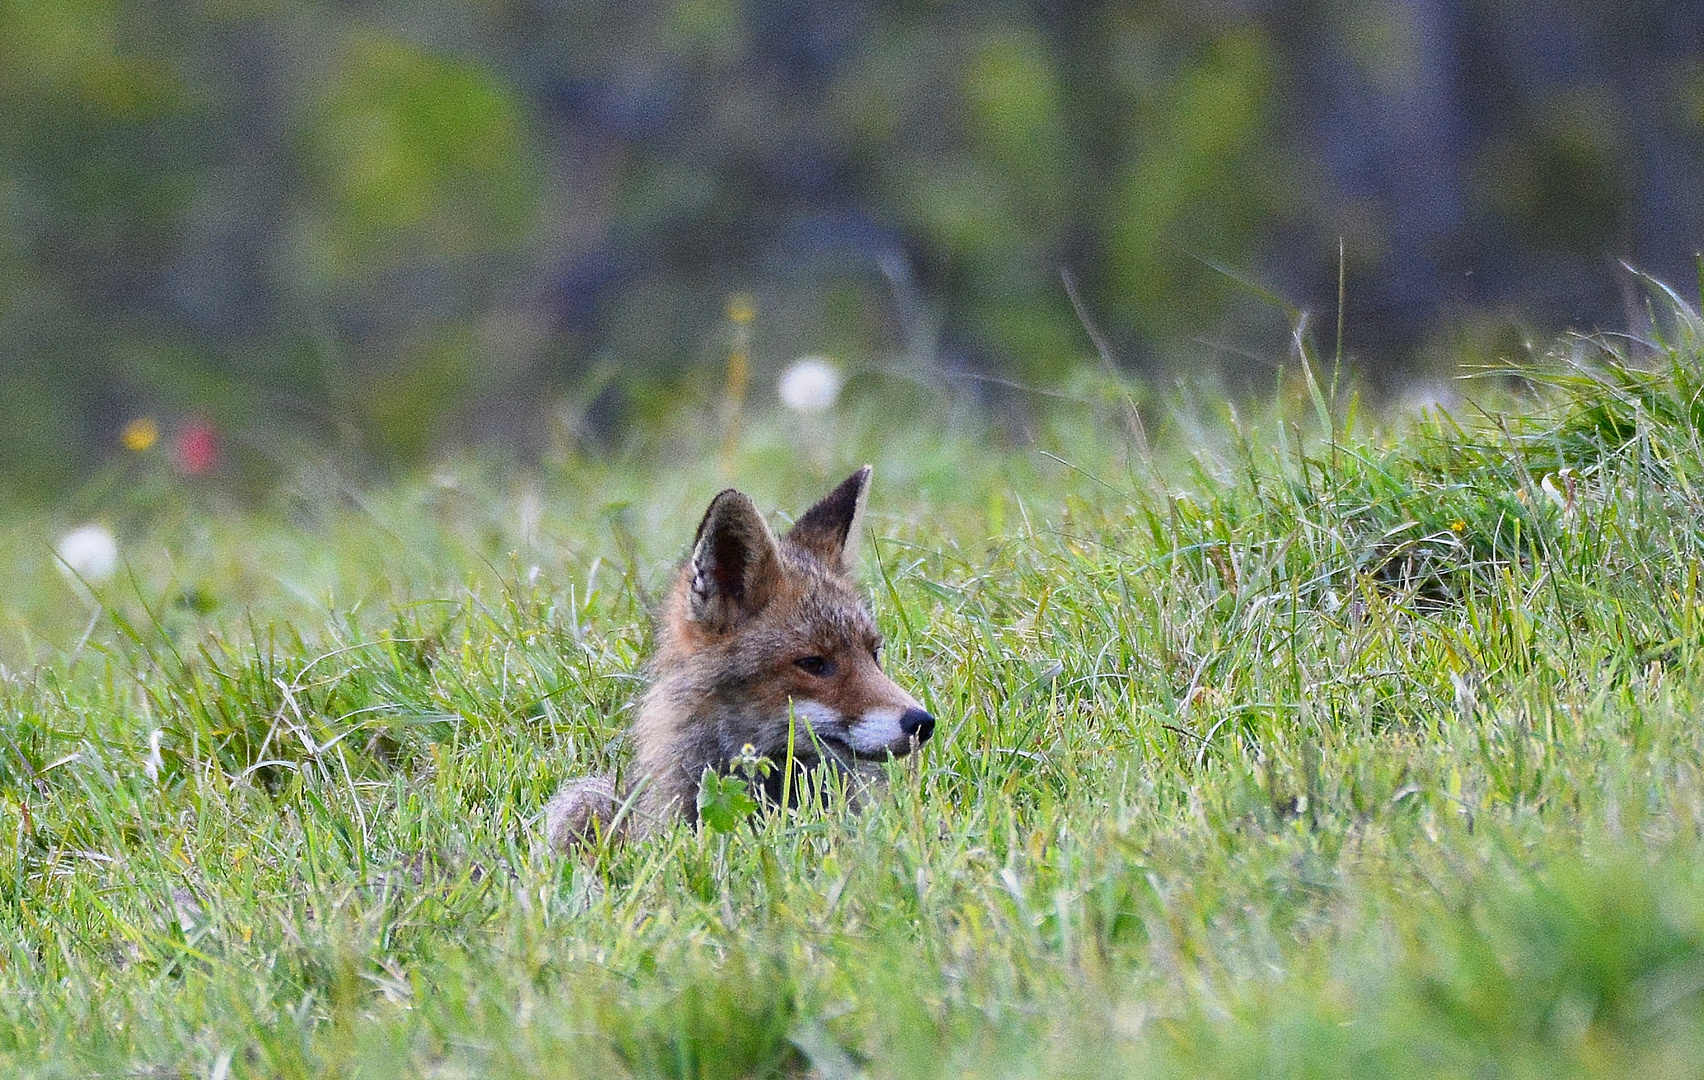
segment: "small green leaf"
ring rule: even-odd
[[[711,831],[726,833],[734,830],[757,809],[757,804],[748,793],[745,782],[737,776],[722,776],[707,768],[702,776],[697,799],[697,808],[700,819]]]

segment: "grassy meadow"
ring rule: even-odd
[[[1266,399],[1237,406],[1184,390],[1142,402],[1139,423],[1123,386],[1090,378],[1040,407],[1028,430],[991,438],[975,415],[870,386],[830,420],[754,415],[730,452],[710,414],[616,453],[453,461],[411,481],[366,484],[325,465],[302,465],[267,503],[234,506],[132,454],[57,513],[16,512],[0,535],[0,1071],[10,1076],[851,1077],[1684,1077],[1704,1062],[1704,356],[1704,325],[1682,306],[1659,347],[1573,342],[1543,370],[1464,384],[1470,404],[1408,416],[1366,417],[1317,367],[1294,363]],[[763,813],[730,832],[683,829],[579,862],[543,850],[537,819],[564,777],[617,769],[648,642],[647,613],[711,494],[733,482],[783,522],[864,460],[876,464],[864,564],[891,671],[942,719],[937,737],[864,812]],[[58,535],[91,519],[112,528],[123,562],[93,590],[66,583],[51,555]]]

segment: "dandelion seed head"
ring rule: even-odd
[[[60,571],[70,580],[91,585],[100,585],[111,579],[117,569],[118,551],[114,536],[105,528],[98,525],[88,525],[68,533],[60,539],[55,549]]]
[[[825,356],[807,356],[797,360],[784,371],[778,382],[778,393],[782,401],[788,408],[801,413],[820,413],[832,408],[837,401],[844,379],[838,367]]]

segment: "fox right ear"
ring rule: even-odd
[[[855,575],[858,567],[858,552],[872,469],[870,465],[865,465],[846,479],[831,492],[802,515],[788,535],[788,541],[809,551],[830,567],[850,577]]]
[[[693,620],[715,629],[726,629],[742,618],[760,612],[770,599],[780,572],[777,540],[749,497],[730,488],[720,493],[711,503],[699,527],[692,554],[688,612]]]

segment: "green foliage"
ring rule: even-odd
[[[1201,256],[1239,263],[1247,250],[1251,229],[1284,195],[1282,187],[1260,172],[1255,159],[1273,73],[1271,49],[1257,32],[1249,31],[1228,35],[1183,69],[1149,107],[1149,122],[1130,134],[1128,163],[1107,208],[1106,222],[1109,238],[1109,278],[1113,288],[1132,305],[1134,316],[1150,334],[1165,334],[1180,308],[1199,310],[1207,296],[1223,304],[1223,283],[1211,280],[1204,266],[1189,270],[1177,256],[1177,246],[1194,247]]]
[[[1330,310],[1341,246],[1351,305],[1378,314],[1350,354],[1371,367],[1420,356],[1459,322],[1492,362],[1520,349],[1505,302],[1552,298],[1535,325],[1624,318],[1605,251],[1674,275],[1697,211],[1669,193],[1694,187],[1701,82],[1685,50],[1686,4],[1663,0],[1607,21],[1593,4],[1562,4],[1538,37],[1490,5],[1336,4],[837,5],[680,0],[664,3],[344,5],[118,0],[0,0],[0,487],[60,495],[110,460],[122,425],[146,412],[167,424],[204,419],[230,435],[226,474],[252,493],[306,444],[331,444],[364,466],[419,465],[452,446],[493,437],[526,442],[570,409],[604,439],[703,390],[726,359],[726,297],[748,291],[759,299],[751,353],[754,397],[790,359],[826,353],[866,376],[974,375],[1058,391],[1094,355],[1059,278],[1069,268],[1118,358],[1148,370],[1269,355],[1283,338],[1277,320],[1212,266],[1274,283],[1302,304]],[[575,386],[600,392],[595,410],[567,400]],[[1203,337],[1231,346],[1203,358]]]
[[[476,66],[418,50],[398,41],[369,33],[351,35],[321,96],[302,123],[307,161],[320,186],[316,203],[323,217],[312,225],[312,251],[305,256],[327,287],[394,268],[398,260],[430,255],[458,258],[481,254],[521,239],[533,222],[537,166],[512,92]]]
[[[748,793],[745,780],[733,775],[721,776],[708,768],[701,779],[696,806],[700,819],[706,827],[715,832],[726,833],[735,831],[759,806]]]
[[[1701,889],[1704,520],[1693,488],[1703,444],[1685,406],[1704,366],[1680,328],[1647,364],[1553,369],[1538,392],[1483,389],[1480,419],[1394,418],[1378,429],[1308,376],[1284,381],[1270,409],[1141,408],[1145,445],[1117,382],[1092,385],[1041,415],[1034,450],[1002,447],[880,399],[809,428],[781,414],[751,417],[722,474],[716,425],[611,464],[562,454],[530,475],[477,461],[444,462],[431,478],[374,489],[316,473],[271,509],[213,513],[170,485],[115,485],[99,494],[129,566],[87,595],[66,585],[42,555],[60,523],[19,514],[0,533],[0,837],[0,1063],[16,1074],[635,1076],[958,1075],[1202,1077],[1691,1075],[1704,1048],[1704,908]],[[894,673],[941,719],[937,738],[856,809],[838,799],[759,807],[745,779],[706,777],[699,830],[680,826],[577,862],[544,850],[537,815],[563,778],[628,771],[626,730],[646,648],[644,619],[710,493],[735,480],[765,507],[797,507],[861,460],[876,463],[866,573]]]

